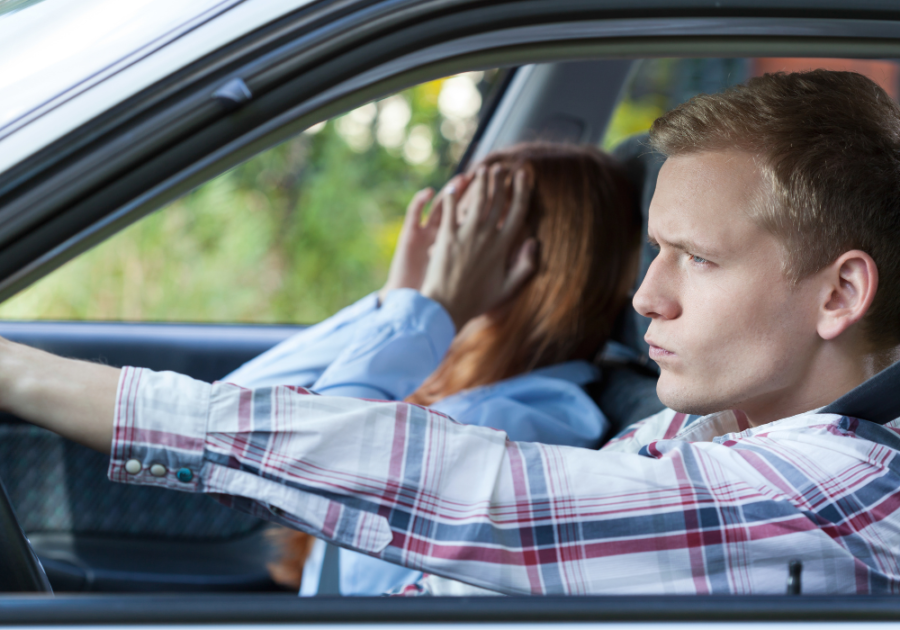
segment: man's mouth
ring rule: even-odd
[[[645,337],[645,342],[647,342],[649,346],[649,357],[655,361],[669,357],[675,356],[675,353],[667,349],[657,345],[650,339]]]

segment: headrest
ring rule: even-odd
[[[827,406],[821,409],[819,413],[832,413],[869,421],[879,424],[885,424],[900,417],[900,361],[877,374]]]

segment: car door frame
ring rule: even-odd
[[[745,13],[711,16],[713,3],[695,3],[675,16],[662,19],[660,3],[649,3],[657,12],[652,17],[609,19],[611,13],[594,8],[599,18],[573,20],[577,12],[566,13],[563,1],[554,4],[568,21],[511,26],[503,32],[511,37],[460,36],[400,54],[401,42],[390,42],[391,60],[374,60],[367,70],[356,50],[347,50],[320,66],[335,70],[342,62],[358,69],[357,74],[325,78],[319,68],[292,76],[237,108],[212,95],[227,81],[239,78],[250,86],[254,81],[236,66],[184,88],[184,98],[162,102],[143,112],[142,118],[126,121],[43,169],[39,161],[29,162],[17,181],[3,179],[2,211],[31,193],[43,220],[21,224],[16,236],[29,247],[5,247],[0,255],[1,300],[70,257],[210,177],[311,124],[408,85],[458,71],[508,64],[609,55],[727,55],[854,56],[866,54],[899,57],[900,15],[875,3],[860,3],[852,9],[840,10],[835,3],[820,3],[816,20],[804,20],[789,11],[811,6],[807,3],[768,5],[723,2],[715,4]],[[642,621],[660,623],[675,621],[883,621],[900,619],[900,601],[893,597],[612,597],[403,601],[397,600],[305,601],[294,598],[240,597],[177,598],[122,598],[111,608],[106,598],[58,598],[54,601],[9,597],[0,608],[0,621],[7,623],[122,623],[310,622],[358,624],[376,622],[463,622]],[[165,130],[166,145],[138,142],[125,170],[108,169],[85,190],[69,182],[53,200],[37,194],[36,188],[59,176],[63,182],[78,172],[78,155],[108,156],[130,130],[140,137],[152,116],[156,122],[173,121]],[[403,27],[422,37],[446,15],[453,3],[434,3],[430,19]],[[160,163],[191,143],[197,145],[167,168]],[[177,126],[178,113],[194,112],[193,127]],[[13,232],[4,224],[0,242],[8,244]],[[317,54],[304,49],[296,59],[309,61]],[[474,8],[451,15],[472,20]],[[357,47],[364,54],[381,39]],[[863,19],[887,14],[889,22]],[[507,12],[528,3],[507,3]],[[760,17],[761,7],[779,16]],[[180,138],[171,130],[177,127],[185,134]],[[592,8],[579,5],[582,16]],[[91,213],[85,209],[91,202],[97,204]],[[546,2],[543,15],[552,14]]]

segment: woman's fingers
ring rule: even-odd
[[[405,226],[411,226],[420,227],[422,223],[422,216],[423,210],[434,194],[433,189],[427,188],[417,192],[414,196],[407,208],[405,219]]]
[[[456,219],[457,203],[458,198],[455,185],[451,183],[445,189],[442,195],[441,212],[439,233],[443,233],[448,236],[454,236],[457,231],[457,223]]]
[[[538,244],[535,238],[528,238],[522,244],[516,254],[515,259],[504,279],[497,304],[502,303],[513,296],[534,273],[537,269],[538,249]]]
[[[484,166],[480,166],[476,171],[474,177],[471,182],[472,190],[465,208],[460,208],[464,215],[459,218],[460,225],[465,234],[469,234],[474,232],[478,226],[480,217],[484,207],[488,201],[488,191],[487,170]]]
[[[501,237],[504,243],[509,243],[519,234],[528,211],[531,188],[530,176],[524,169],[520,169],[515,174],[513,178],[513,195],[511,205],[503,224],[501,231]]]
[[[458,330],[474,317],[489,311],[519,290],[537,268],[537,242],[531,237],[517,248],[513,259],[509,256],[512,241],[506,239],[506,231],[519,233],[527,207],[529,186],[523,173],[515,176],[515,193],[509,217],[498,230],[498,218],[502,216],[509,194],[506,189],[507,172],[502,169],[487,170],[483,166],[476,173],[465,199],[466,213],[461,226],[457,221],[457,207],[460,202],[460,191],[455,189],[443,195],[441,221],[420,290],[423,295],[444,306]],[[488,195],[488,183],[495,193]]]
[[[443,202],[448,190],[452,188],[457,192],[456,198],[459,199],[471,182],[473,175],[466,173],[461,173],[450,179],[441,190],[434,199],[429,217],[428,224],[435,227],[439,225]],[[431,220],[435,213],[434,221]]]
[[[509,195],[507,188],[508,171],[499,164],[494,164],[491,169],[490,178],[490,203],[485,205],[489,207],[481,209],[484,215],[480,217],[481,224],[491,228],[496,228],[507,205]]]
[[[464,194],[475,177],[475,173],[470,173],[460,173],[450,180],[454,183],[457,193],[457,199],[461,199]]]
[[[430,233],[433,233],[437,231],[441,222],[443,211],[443,204],[439,202],[435,202],[432,206],[431,210],[426,220],[425,226],[425,230]]]
[[[408,206],[402,227],[391,262],[386,283],[379,292],[379,301],[383,303],[391,290],[399,288],[418,288],[421,284],[428,257],[428,249],[434,239],[434,231],[422,226],[422,214],[425,207],[434,194],[433,189],[424,189],[415,194]]]

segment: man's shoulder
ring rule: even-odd
[[[813,435],[827,441],[836,438],[855,438],[884,445],[900,452],[900,419],[885,425],[881,425],[850,417],[812,411],[779,420],[755,427],[751,427],[746,415],[737,410],[728,410],[705,415],[687,414],[667,408],[624,429],[604,446],[604,450],[623,452],[638,452],[641,448],[654,441],[674,439],[685,442],[712,442],[734,446],[738,441],[751,440],[754,444],[760,440],[809,440]]]
[[[881,424],[839,414],[810,412],[783,419],[753,428],[745,432],[747,438],[778,439],[793,439],[808,440],[817,436],[821,439],[844,438],[852,438],[867,442],[873,442],[900,451],[900,419],[885,424]]]
[[[637,452],[644,444],[656,439],[663,439],[675,425],[682,425],[699,417],[679,413],[667,407],[661,411],[624,428],[603,446],[603,450],[622,452]]]

